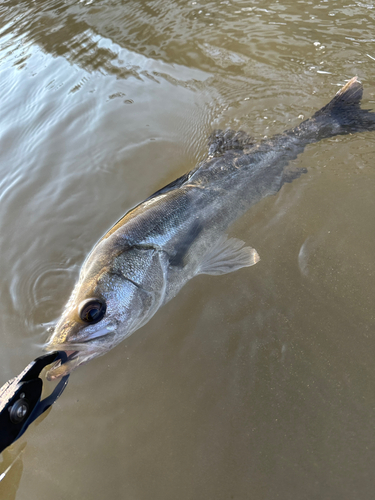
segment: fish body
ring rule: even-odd
[[[256,251],[235,238],[228,239],[224,234],[229,225],[264,197],[277,193],[285,182],[290,182],[306,171],[301,169],[293,170],[288,169],[289,162],[302,152],[306,145],[332,136],[375,129],[375,114],[359,107],[363,89],[357,78],[352,78],[326,106],[296,127],[257,144],[245,132],[215,131],[210,138],[208,157],[193,170],[163,188],[131,210],[110,229],[91,251],[82,267],[79,278],[68,303],[46,347],[50,350],[64,350],[71,354],[70,361],[51,370],[50,378],[59,377],[81,364],[108,351],[151,319],[157,310],[176,295],[186,282],[198,274],[224,274],[256,263],[260,259]]]

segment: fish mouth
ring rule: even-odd
[[[64,351],[67,355],[67,360],[62,363],[61,360],[56,361],[46,373],[46,378],[50,381],[58,379],[69,374],[79,366],[84,364],[93,358],[104,354],[105,350],[91,347],[86,344],[46,344],[45,349],[49,351]]]
[[[60,378],[71,373],[80,363],[79,355],[79,351],[65,351],[68,355],[68,359],[62,365],[61,360],[56,361],[46,373],[46,377],[48,381],[52,381]]]
[[[64,351],[68,357],[63,363],[60,359],[53,364],[46,374],[47,380],[54,380],[70,374],[77,367],[86,363],[92,359],[105,354],[109,349],[107,344],[113,345],[115,333],[114,328],[106,326],[93,333],[83,338],[75,338],[71,335],[60,335],[55,339],[54,334],[44,346],[44,350],[49,351]]]

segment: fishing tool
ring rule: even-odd
[[[43,380],[39,376],[45,367],[60,360],[62,364],[66,362],[68,358],[67,354],[63,351],[56,351],[42,356],[41,356],[32,361],[19,375],[5,383],[0,389],[0,453],[22,436],[30,424],[34,421],[52,405],[59,397],[66,387],[68,382],[69,374],[62,377],[52,393],[43,399],[41,399],[43,387]]]

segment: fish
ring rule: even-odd
[[[192,170],[159,190],[126,213],[96,244],[83,263],[78,279],[59,321],[45,346],[48,351],[67,351],[68,359],[64,364],[54,364],[46,376],[51,380],[70,373],[79,366],[107,352],[148,322],[161,307],[172,299],[189,280],[200,274],[221,275],[255,265],[260,259],[257,251],[239,239],[226,237],[226,231],[230,225],[264,197],[277,194],[286,182],[291,182],[305,173],[306,169],[288,167],[289,163],[305,150],[306,145],[335,136],[375,130],[375,113],[360,107],[363,91],[362,83],[355,76],[340,89],[329,103],[297,126],[273,137],[257,142],[244,131],[216,130],[210,135],[207,157]]]

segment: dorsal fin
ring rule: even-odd
[[[237,132],[231,129],[223,130],[218,129],[213,131],[210,136],[208,141],[209,151],[209,156],[213,156],[223,154],[226,150],[237,149],[243,150],[245,146],[249,146],[255,144],[255,139],[251,137],[245,132],[241,130]]]
[[[98,243],[104,238],[108,237],[115,229],[127,216],[141,205],[146,202],[160,195],[177,188],[181,187],[191,176],[195,169],[194,169],[168,184],[154,193],[143,201],[139,203],[126,212],[107,232],[99,241]]]
[[[172,190],[180,187],[190,178],[192,174],[195,169],[192,171],[190,171],[181,176],[157,191],[143,201],[147,201],[155,197],[165,193]]]

